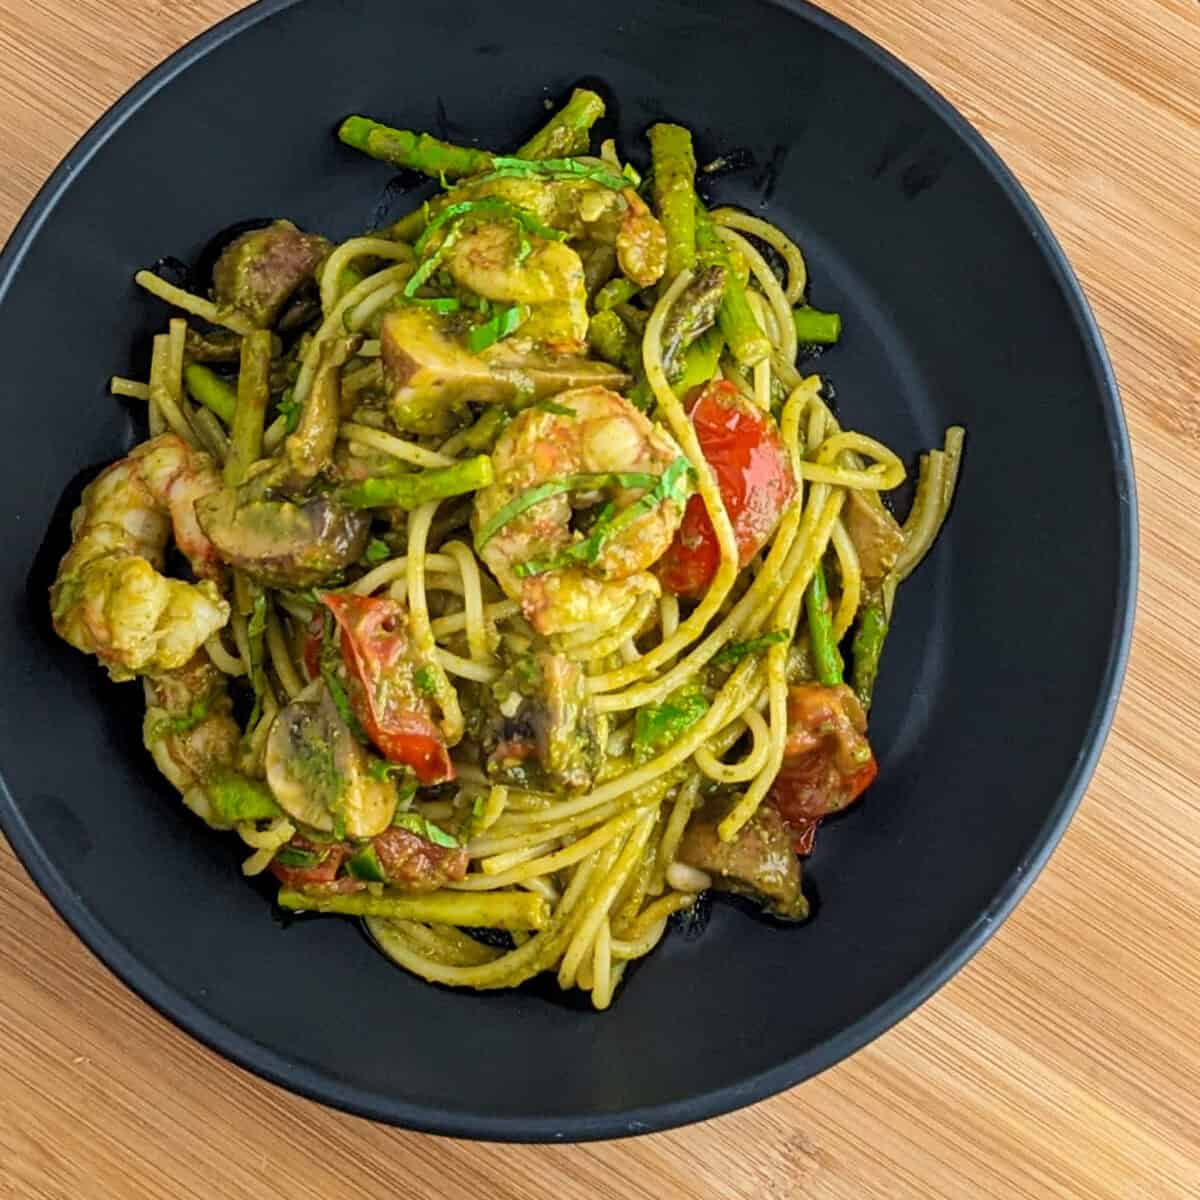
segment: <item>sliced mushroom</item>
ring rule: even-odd
[[[771,804],[762,804],[751,819],[731,842],[721,842],[717,827],[729,808],[726,802],[711,800],[692,817],[681,841],[677,854],[678,860],[711,875],[717,888],[749,896],[761,902],[767,911],[784,920],[800,920],[808,915],[809,906],[801,891],[799,862],[792,848],[791,838],[776,809]]]
[[[390,415],[400,429],[421,433],[448,433],[466,402],[508,404],[547,397],[573,387],[597,384],[619,392],[631,382],[628,375],[613,366],[576,357],[526,354],[502,342],[477,356],[466,349],[464,323],[453,314],[446,318],[412,305],[388,313],[380,331],[385,385],[390,395]]]
[[[296,699],[277,715],[268,737],[265,757],[267,781],[281,809],[301,824],[323,832],[334,832],[340,821],[347,837],[370,838],[387,830],[396,809],[397,795],[393,784],[370,776],[368,755],[341,717],[327,689],[322,687],[318,699]]]
[[[228,487],[196,502],[198,522],[225,562],[270,587],[307,587],[326,581],[356,561],[365,549],[370,525],[369,515],[345,508],[327,495],[299,502],[269,498],[244,499]]]
[[[904,535],[899,525],[877,496],[850,489],[842,515],[848,533],[858,555],[860,569],[866,580],[881,580],[892,568],[904,544]]]
[[[306,234],[286,220],[279,220],[264,228],[250,231],[232,241],[221,254],[213,269],[213,290],[217,302],[240,310],[261,328],[269,327],[295,292],[309,280],[330,251],[330,243],[319,235]]]
[[[481,733],[489,776],[501,781],[549,788],[558,792],[582,792],[592,787],[602,756],[597,716],[591,702],[582,666],[563,655],[544,650],[522,653],[491,687],[484,701]]]

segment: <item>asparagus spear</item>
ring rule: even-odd
[[[839,339],[841,334],[841,316],[836,313],[826,313],[806,305],[793,309],[793,319],[798,342],[802,344],[817,345],[835,344]]]
[[[537,160],[567,157],[586,153],[589,148],[591,127],[605,114],[604,100],[591,90],[576,88],[566,104],[547,124],[517,150],[515,157],[528,160]]]
[[[261,456],[265,412],[269,397],[269,379],[272,343],[270,331],[256,330],[243,338],[237,389],[237,399],[232,423],[229,455],[225,465],[225,482],[234,487],[242,482],[249,467]]]
[[[656,210],[667,235],[667,266],[663,281],[665,286],[681,271],[695,266],[697,255],[697,212],[699,204],[694,182],[696,163],[690,132],[684,127],[671,124],[656,124],[647,131],[652,153],[653,195]]]
[[[696,237],[700,261],[705,264],[722,266],[725,271],[725,289],[717,320],[725,339],[738,362],[744,366],[756,365],[770,354],[770,341],[759,326],[746,298],[745,283],[735,270],[728,248],[719,236],[707,211],[697,202],[696,213]]]
[[[185,386],[194,401],[211,410],[228,426],[232,425],[236,408],[237,393],[235,388],[209,368],[193,361],[184,366],[183,377]]]
[[[310,895],[294,889],[282,888],[276,901],[282,908],[365,917],[420,921],[446,925],[516,930],[542,929],[549,923],[550,907],[544,898],[534,893],[509,891],[473,892],[446,890],[417,894],[388,890],[377,896],[367,892]]]
[[[833,640],[831,607],[828,595],[823,563],[818,562],[806,593],[806,602],[811,646],[819,681],[825,686],[835,686],[843,682],[843,668],[840,654]]]
[[[858,627],[852,643],[853,666],[852,671],[853,686],[864,708],[869,710],[883,646],[889,626],[881,598],[873,598],[865,604],[859,617]]]
[[[596,295],[594,305],[597,312],[613,309],[627,302],[641,290],[640,286],[622,275],[612,279],[602,287]]]
[[[617,313],[611,310],[601,310],[590,319],[588,330],[588,342],[593,353],[604,360],[631,372],[636,370],[640,362],[640,344]]]
[[[472,492],[491,484],[493,476],[491,460],[484,454],[450,466],[390,477],[372,477],[340,490],[339,499],[350,508],[398,507],[411,510],[431,501]]]
[[[486,151],[447,143],[428,134],[395,129],[358,114],[345,118],[337,134],[344,143],[377,159],[399,167],[413,169],[435,178],[468,176],[488,170],[492,164],[492,155]]]

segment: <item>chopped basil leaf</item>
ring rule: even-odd
[[[414,684],[417,690],[426,695],[435,695],[438,690],[438,679],[436,671],[430,666],[421,666],[414,672]]]
[[[654,509],[658,504],[670,501],[682,505],[690,494],[691,467],[685,456],[679,456],[667,468],[650,491],[615,514],[602,514],[587,537],[555,555],[541,559],[534,559],[515,567],[514,572],[520,579],[540,574],[579,562],[594,563],[607,542],[621,533],[640,517]]]
[[[252,613],[247,630],[249,637],[260,637],[265,633],[266,625],[266,593],[260,592],[254,597]]]
[[[288,388],[284,392],[277,405],[278,415],[285,417],[285,432],[289,434],[294,432],[299,422],[301,406],[294,398],[294,389]]]
[[[396,773],[404,774],[409,769],[403,764],[394,764],[372,756],[369,760],[367,770],[370,777],[381,782],[386,782]]]
[[[393,825],[413,833],[434,844],[448,848],[457,848],[459,843],[454,837],[416,812],[397,813],[393,820]]]
[[[527,320],[530,314],[529,306],[518,304],[502,309],[483,324],[472,329],[467,336],[467,344],[470,351],[477,354],[511,334]]]
[[[521,493],[495,513],[480,529],[475,537],[475,547],[478,552],[506,525],[535,505],[560,493],[587,491],[610,487],[631,488],[654,488],[662,477],[640,472],[619,472],[615,473],[583,473],[549,481]]]
[[[559,404],[549,399],[543,399],[536,402],[531,406],[554,415],[570,417],[574,418],[577,414],[576,411],[564,405]]]
[[[472,181],[477,183],[499,178],[539,177],[555,179],[576,179],[587,180],[618,191],[630,187],[630,179],[608,167],[584,163],[572,158],[531,161],[503,156],[493,156],[492,170],[478,176]]]
[[[691,726],[707,712],[710,703],[702,693],[692,690],[684,690],[674,693],[661,704],[646,706],[637,711],[633,744],[635,758],[640,762],[644,762],[671,745]]]
[[[392,552],[387,543],[378,538],[374,538],[369,542],[364,555],[365,561],[369,564],[374,565],[384,561],[390,557]]]
[[[282,866],[294,868],[310,868],[319,866],[324,858],[323,854],[285,844],[274,856],[274,861]]]
[[[744,642],[727,645],[710,659],[712,665],[726,665],[735,664],[751,654],[757,653],[779,643],[787,643],[791,637],[786,630],[777,630],[759,636]]]

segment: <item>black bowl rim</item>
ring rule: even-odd
[[[1044,867],[1080,803],[1111,727],[1127,665],[1135,612],[1138,566],[1138,517],[1132,456],[1118,386],[1095,317],[1059,242],[1027,192],[982,135],[943,96],[892,53],[836,17],[802,0],[767,0],[850,44],[919,98],[959,136],[1012,203],[1041,247],[1048,267],[1065,296],[1103,392],[1103,415],[1125,516],[1117,532],[1120,577],[1108,660],[1083,746],[1067,782],[1034,841],[1033,847],[977,919],[924,971],[883,1004],[823,1044],[738,1083],[678,1101],[592,1116],[561,1118],[510,1118],[445,1111],[358,1089],[271,1052],[217,1020],[180,995],[90,913],[85,898],[73,892],[35,839],[0,775],[0,826],[36,883],[69,927],[117,977],[161,1014],[213,1050],[259,1076],[316,1101],[367,1118],[425,1132],[489,1141],[562,1142],[607,1139],[664,1130],[721,1115],[779,1093],[817,1074],[870,1043],[918,1007],[964,966],[1014,909]],[[259,0],[196,36],[137,82],[90,127],[44,183],[0,252],[0,306],[27,250],[78,171],[122,124],[193,63],[253,25],[306,0]]]

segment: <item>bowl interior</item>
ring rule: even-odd
[[[9,682],[0,701],[5,826],[40,883],[95,948],[148,998],[206,1040],[259,1071],[319,1098],[404,1124],[473,1136],[606,1137],[710,1115],[806,1077],[887,1027],[951,972],[1022,890],[1067,818],[1098,748],[1117,681],[1130,602],[1131,482],[1119,413],[1105,363],[1074,282],[1036,215],[963,124],[898,66],[812,9],[757,4],[732,7],[660,2],[490,4],[342,2],[265,5],[185,53],[92,134],[10,247],[0,277],[0,360],[7,365],[0,501],[8,517],[0,649]],[[132,272],[164,255],[192,258],[215,230],[249,216],[278,215],[343,238],[413,205],[412,182],[339,146],[332,129],[349,111],[488,145],[515,145],[576,82],[588,79],[612,99],[608,130],[641,163],[646,125],[666,117],[694,129],[701,163],[735,151],[743,169],[710,177],[709,197],[767,213],[806,249],[814,304],[845,314],[845,339],[815,365],[835,382],[841,418],[912,456],[955,421],[968,427],[968,449],[954,512],[934,554],[901,591],[872,721],[882,773],[863,803],[822,830],[806,876],[820,911],[802,928],[774,926],[732,903],[714,903],[704,929],[676,933],[627,979],[612,1010],[598,1016],[562,999],[551,983],[482,996],[425,985],[388,964],[348,921],[276,922],[267,892],[242,881],[234,842],[197,825],[140,748],[140,688],[110,685],[96,666],[52,637],[45,596],[82,482],[142,434],[137,406],[106,398],[109,374],[146,374],[149,340],[166,311],[133,288]]]

